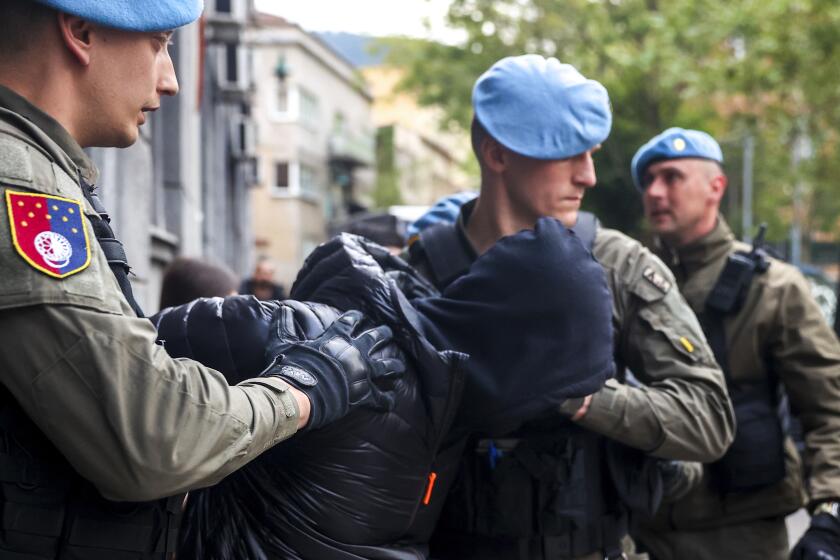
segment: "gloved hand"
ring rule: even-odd
[[[811,518],[811,525],[791,552],[790,560],[840,560],[840,520],[828,513],[819,513]]]
[[[371,355],[392,340],[392,332],[386,325],[359,333],[362,315],[358,310],[344,313],[318,337],[310,340],[300,338],[295,328],[293,307],[283,304],[273,313],[266,353],[271,365],[260,375],[280,377],[307,395],[311,404],[310,418],[304,429],[318,429],[342,417],[355,407],[367,405],[389,410],[393,405],[393,396],[388,391],[395,378],[406,369],[400,360],[392,358],[377,359]]]

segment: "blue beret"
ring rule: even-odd
[[[203,9],[203,0],[35,0],[41,3],[62,12],[74,15],[104,26],[123,30],[145,32],[172,30],[192,22],[200,16]]]
[[[408,226],[406,233],[407,238],[409,239],[418,234],[423,230],[437,223],[453,223],[457,220],[461,207],[478,196],[476,192],[467,191],[453,194],[439,200],[424,214],[414,222]]]
[[[544,58],[538,54],[504,58],[496,63],[478,79],[473,89],[472,100],[476,118],[489,134],[508,149],[525,156],[538,159],[563,159],[580,154],[603,142],[608,136],[611,128],[612,116],[607,91],[600,83],[585,78],[571,65],[560,63],[556,58]]]
[[[702,131],[672,127],[651,139],[638,150],[634,156],[631,165],[631,172],[634,183],[638,189],[642,190],[642,177],[648,166],[656,161],[685,158],[701,158],[723,163],[723,155],[719,144],[708,134]]]

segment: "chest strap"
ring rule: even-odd
[[[144,313],[135,299],[128,275],[131,269],[127,261],[127,257],[123,245],[116,237],[110,225],[110,217],[93,187],[80,177],[80,182],[84,196],[94,209],[98,216],[88,216],[95,235],[122,292],[127,301],[138,317],[144,317]]]
[[[437,288],[442,290],[456,279],[468,271],[474,259],[465,246],[454,224],[438,223],[421,231],[419,241],[434,278],[434,282]]]

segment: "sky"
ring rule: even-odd
[[[263,11],[281,16],[290,21],[298,24],[308,31],[341,31],[378,36],[391,35],[404,35],[413,37],[428,38],[446,42],[456,42],[458,33],[446,27],[444,18],[451,0],[256,0],[256,7]],[[428,22],[429,26],[428,30],[423,22]]]

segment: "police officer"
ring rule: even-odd
[[[370,402],[376,376],[401,369],[401,364],[370,359],[368,353],[391,337],[386,328],[358,334],[359,313],[345,314],[315,341],[272,340],[278,350],[267,376],[230,387],[221,374],[190,360],[170,360],[132,297],[124,254],[93,188],[98,173],[81,148],[91,146],[128,146],[134,142],[147,113],[158,108],[162,95],[174,95],[178,88],[167,46],[173,29],[197,19],[202,9],[200,0],[74,2],[70,0],[4,0],[0,6],[0,268],[0,434],[0,557],[27,559],[68,558],[124,559],[163,558],[174,549],[178,516],[187,490],[213,484],[300,428],[314,429],[340,418],[353,407]],[[105,500],[142,501],[146,503],[118,503]]]
[[[789,555],[784,516],[802,507],[806,489],[813,523],[794,550],[793,558],[820,559],[840,558],[840,520],[837,513],[840,482],[840,345],[810,294],[807,280],[792,266],[767,256],[759,249],[737,242],[718,209],[727,186],[721,149],[712,137],[701,131],[670,128],[640,147],[632,162],[632,176],[643,197],[645,214],[656,239],[656,251],[670,267],[684,296],[699,317],[725,375],[735,408],[738,427],[735,442],[724,457],[706,468],[702,484],[663,511],[637,535],[657,559],[706,560],[725,558],[783,559]],[[803,427],[807,480],[803,485],[801,459],[785,429],[785,394]]]
[[[590,214],[587,225],[577,223],[582,196],[596,181],[592,155],[609,134],[611,117],[606,90],[598,83],[584,78],[573,67],[534,54],[502,59],[477,80],[473,93],[472,143],[482,171],[480,197],[464,205],[454,227],[435,226],[422,231],[409,248],[409,260],[441,288],[453,282],[484,252],[500,238],[532,226],[539,216],[554,216],[575,229],[605,269],[612,292],[617,362],[631,370],[643,385],[623,384],[614,379],[593,396],[563,404],[561,417],[530,423],[511,438],[478,441],[467,450],[460,477],[446,506],[432,552],[443,558],[519,558],[523,559],[614,558],[630,553],[626,508],[616,506],[620,499],[644,510],[654,509],[662,492],[655,463],[645,459],[644,453],[660,458],[705,461],[720,457],[733,437],[733,418],[722,377],[695,317],[678,292],[666,267],[638,243],[615,231],[598,228]],[[671,477],[665,482],[680,481],[686,477]]]

